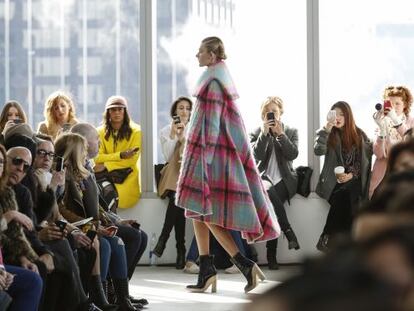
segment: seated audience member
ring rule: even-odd
[[[317,131],[314,147],[314,153],[318,156],[324,156],[324,163],[316,189],[317,194],[328,201],[330,208],[322,233],[316,246],[318,250],[326,252],[331,245],[332,240],[341,235],[349,235],[353,220],[354,214],[360,202],[368,198],[368,192],[371,168],[372,145],[363,131],[356,126],[353,116],[351,108],[347,102],[339,101],[332,106],[328,114],[326,125]],[[340,167],[343,171],[337,171]]]
[[[37,310],[40,301],[42,289],[42,280],[38,274],[34,264],[30,260],[34,260],[37,256],[32,249],[25,237],[22,230],[22,225],[32,229],[32,222],[27,216],[17,211],[17,204],[15,200],[13,191],[7,185],[7,163],[8,159],[4,147],[0,144],[0,291],[3,290],[9,294],[13,300],[11,301],[10,310]],[[4,263],[2,251],[5,251]]]
[[[39,261],[45,265],[48,275],[42,279],[46,280],[45,286],[44,301],[44,308],[57,308],[58,304],[62,304],[69,310],[73,310],[77,308],[97,310],[94,306],[90,304],[82,286],[79,273],[75,259],[68,241],[66,239],[66,230],[59,232],[54,231],[56,238],[51,238],[47,234],[45,240],[40,239],[40,235],[36,230],[30,231],[26,231],[25,233],[33,248],[39,256]],[[21,182],[30,168],[32,161],[29,150],[24,147],[13,147],[7,151],[7,156],[10,160],[8,165],[9,173],[8,183],[12,186],[15,193],[19,210],[31,219],[37,230],[39,226],[33,207],[33,202],[30,191]],[[63,284],[70,286],[64,290],[63,289]],[[45,227],[55,226],[54,224]],[[58,290],[60,285],[62,290]],[[44,227],[41,231],[46,229]]]
[[[27,123],[27,118],[25,113],[22,107],[18,101],[10,100],[4,105],[0,115],[0,143],[3,144],[4,142],[4,131],[11,126],[15,124],[22,123]]]
[[[49,95],[45,103],[44,112],[44,116],[45,120],[40,123],[39,124],[37,132],[43,134],[51,136],[54,141],[57,136],[63,132],[68,131],[70,127],[78,122],[76,116],[74,104],[71,97],[66,93],[62,91],[56,91]]]
[[[107,171],[114,175],[117,170],[124,176],[128,174],[125,179],[122,178],[114,181],[119,197],[119,208],[128,208],[132,207],[138,202],[140,195],[139,175],[138,162],[141,151],[141,131],[140,126],[132,121],[129,115],[127,101],[123,96],[112,96],[108,98],[105,107],[105,111],[102,126],[98,128],[101,143],[98,155],[95,159],[96,164],[94,168],[96,173]]]
[[[264,101],[261,107],[261,111],[262,125],[250,134],[250,141],[255,159],[264,184],[278,219],[280,226],[288,241],[288,248],[296,250],[300,248],[297,238],[290,224],[285,210],[284,203],[289,200],[295,195],[297,187],[297,179],[293,172],[292,161],[298,157],[298,137],[297,130],[286,125],[280,120],[283,113],[283,102],[279,97],[271,96]],[[276,256],[277,250],[278,238],[267,242],[266,243],[268,267],[272,270],[278,269],[278,265]]]
[[[187,125],[189,121],[192,107],[192,101],[186,97],[178,97],[171,106],[170,112],[171,122],[160,131],[160,140],[162,151],[166,164],[161,172],[161,178],[158,187],[158,193],[161,198],[168,197],[169,203],[166,212],[163,227],[157,243],[154,248],[153,252],[157,257],[161,257],[163,253],[172,230],[174,227],[177,253],[176,262],[176,269],[183,269],[185,265],[185,222],[184,209],[175,205],[175,197],[176,189],[180,168],[182,153],[184,148]]]
[[[392,174],[396,172],[400,172],[414,169],[414,140],[407,140],[396,144],[389,150],[388,159],[386,171],[382,180],[375,190],[372,195],[372,199],[379,193],[382,191],[382,187],[386,184],[387,178]]]
[[[119,216],[110,210],[109,202],[103,202],[106,206],[101,206],[103,209],[103,217],[111,224],[116,225],[118,229],[117,234],[124,242],[128,267],[128,279],[131,279],[137,265],[143,254],[147,245],[147,235],[140,227],[139,223],[135,220],[123,219]],[[90,171],[92,179],[94,177],[93,172],[93,159],[98,155],[100,140],[97,130],[91,125],[87,123],[78,123],[72,127],[71,132],[79,134],[87,140],[87,161],[86,168]],[[130,296],[130,300],[134,303],[140,303],[144,305],[148,304],[147,299],[136,299]],[[97,186],[101,198],[102,196],[101,189]]]
[[[69,263],[76,279],[75,281],[79,284],[79,274],[85,289],[89,289],[91,300],[104,309],[111,307],[105,306],[104,294],[100,279],[99,242],[97,238],[91,241],[87,235],[80,230],[68,223],[59,212],[54,194],[60,187],[64,188],[65,174],[65,170],[59,171],[52,169],[52,163],[55,155],[54,145],[50,137],[39,134],[37,137],[37,150],[33,165],[34,173],[35,190],[37,198],[50,197],[46,199],[42,199],[43,204],[36,204],[35,212],[41,225],[39,236],[44,243],[56,243],[56,241],[67,238],[73,248],[77,250],[79,269],[72,266],[74,261],[70,260]],[[61,230],[54,222],[61,221],[66,223],[63,237]],[[52,202],[52,206],[48,207],[44,202]],[[73,256],[69,253],[66,258],[71,259]],[[83,287],[77,284],[76,287]]]
[[[265,311],[269,310],[286,311],[346,311],[350,310],[357,311],[401,311],[399,304],[402,293],[394,284],[386,281],[366,267],[362,259],[352,247],[348,249],[331,251],[328,255],[318,259],[308,260],[298,274],[289,278],[261,295],[257,296],[244,310],[249,311]]]
[[[373,150],[375,157],[375,161],[373,165],[372,173],[370,182],[369,193],[370,198],[384,177],[386,170],[388,154],[393,145],[401,141],[405,132],[414,126],[414,118],[410,114],[411,107],[413,99],[411,92],[407,87],[401,86],[390,86],[385,89],[383,94],[384,104],[381,110],[374,113],[373,117],[378,126],[376,133],[376,138],[373,145]],[[385,106],[388,101],[389,107]]]
[[[101,282],[106,283],[107,277],[110,276],[114,287],[117,299],[116,304],[123,310],[133,311],[137,308],[142,308],[142,304],[138,303],[133,305],[130,299],[129,292],[125,247],[123,241],[115,235],[115,232],[111,226],[100,225],[98,221],[103,220],[100,216],[99,212],[98,191],[96,184],[90,172],[85,166],[87,158],[87,142],[83,137],[75,133],[66,133],[59,136],[55,143],[55,152],[57,156],[63,157],[66,168],[65,192],[60,211],[69,221],[75,221],[84,219],[88,217],[93,217],[95,221],[95,226],[99,237],[101,249]]]

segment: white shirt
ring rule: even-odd
[[[172,156],[174,152],[175,147],[179,139],[175,135],[174,139],[170,139],[171,128],[171,124],[170,124],[161,129],[160,134],[160,142],[163,155],[166,162],[170,161],[169,160]],[[187,134],[187,128],[189,127],[185,127],[184,132],[185,137]]]
[[[278,184],[282,179],[282,178],[278,165],[276,157],[275,149],[273,148],[272,147],[272,152],[266,171],[265,169],[265,173],[268,177],[272,183],[274,185]]]

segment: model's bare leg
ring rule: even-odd
[[[235,243],[233,238],[228,230],[222,227],[212,224],[207,224],[208,227],[216,239],[228,254],[232,257],[233,257],[240,251]]]
[[[200,269],[197,284],[187,286],[187,290],[188,289],[193,292],[203,292],[207,290],[211,286],[212,292],[216,292],[216,284],[217,280],[216,275],[217,273],[213,263],[214,257],[209,254],[209,227],[203,222],[193,220],[194,231],[199,251],[200,265]]]
[[[203,222],[195,220],[193,220],[194,233],[195,235],[198,248],[200,257],[202,255],[208,255],[209,253],[209,227]]]

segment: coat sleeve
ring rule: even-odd
[[[279,138],[275,139],[277,145],[278,144],[279,145],[283,155],[286,160],[291,161],[295,160],[297,158],[298,154],[298,133],[296,129],[290,129],[289,137],[287,133],[283,135],[282,134]]]
[[[319,156],[324,155],[327,153],[327,142],[329,134],[325,128],[324,128],[317,130],[314,146],[314,151],[315,155]]]
[[[125,149],[125,150],[131,148],[139,147],[140,149],[134,156],[128,159],[122,159],[120,155],[121,152],[109,153],[105,153],[103,143],[100,147],[99,153],[95,161],[97,163],[104,163],[105,167],[110,171],[117,169],[125,168],[130,167],[134,167],[138,160],[139,156],[141,152],[141,130],[135,130],[132,134]]]
[[[205,148],[205,152],[206,160],[207,164],[211,164],[214,156],[215,150],[219,135],[220,129],[220,121],[224,103],[224,94],[222,89],[218,82],[214,80],[212,80],[209,85],[206,89],[207,93],[205,93],[206,98],[203,98],[204,104],[204,110],[205,116],[203,124],[204,130],[202,132],[204,135]]]
[[[264,135],[261,129],[257,129],[257,130],[249,134],[250,139],[250,143],[252,147],[254,158],[258,161],[264,161],[266,157],[266,151],[269,144],[270,139],[270,135]]]

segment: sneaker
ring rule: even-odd
[[[240,271],[237,267],[236,265],[232,265],[232,266],[226,269],[225,268],[225,273],[230,274],[235,274],[240,273]]]
[[[190,274],[198,274],[200,270],[198,265],[195,263],[191,261],[187,261],[183,270],[183,272]]]

